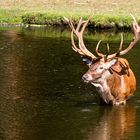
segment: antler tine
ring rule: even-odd
[[[71,18],[70,17],[69,24],[69,25],[74,32],[76,31],[75,27],[74,26]]]
[[[78,33],[75,34],[77,35],[79,42],[79,48],[84,54],[85,52],[85,56],[86,55],[92,58],[92,59],[96,59],[96,55],[95,57],[86,47],[83,40],[83,33],[85,29],[85,28],[87,25],[90,19],[90,18],[87,20],[82,20],[82,17],[78,24],[76,31],[77,32],[78,30]],[[81,31],[80,29],[81,27]]]
[[[109,51],[110,47],[108,42],[107,45],[107,49],[109,55]]]
[[[83,33],[85,29],[85,28],[87,25],[90,19],[89,19],[85,21],[82,21],[82,25],[83,24],[81,28],[81,31],[79,31],[79,47],[82,51],[86,53],[86,55],[87,55],[93,58],[94,60],[96,58],[86,47],[83,40]]]
[[[90,20],[92,18],[90,17],[87,19],[89,20],[83,21],[84,25],[83,23],[83,28],[81,30],[82,34],[83,32],[85,29],[85,28]]]
[[[140,37],[139,36],[140,28],[137,22],[135,17],[131,14],[130,14],[133,19],[133,25],[132,23],[133,29],[134,35],[135,35],[134,39],[138,39],[138,41]]]
[[[121,39],[120,46],[118,51],[120,52],[122,50],[123,42],[123,33],[121,33]]]
[[[76,29],[75,28],[72,22],[71,18],[69,19],[65,17],[64,18],[68,23],[72,31],[71,31],[71,42],[72,42],[72,48],[75,52],[78,52],[80,55],[84,55],[84,53],[78,47],[76,47],[76,45],[75,46],[74,35],[73,32],[76,34],[77,34],[78,29],[79,30],[80,27],[80,24],[78,24],[78,25]],[[79,20],[79,23],[82,21],[82,18]],[[77,30],[77,31],[76,31]]]
[[[78,34],[80,27],[81,29],[82,21],[82,16],[77,24],[77,25],[76,29],[73,24],[71,19],[69,20],[70,22],[70,26],[71,28],[77,36],[80,34]]]
[[[78,23],[77,22],[77,27],[75,28],[73,23],[71,19],[68,19],[64,17],[64,18],[68,23],[71,29],[72,29],[71,34],[72,49],[77,52],[81,55],[85,55],[92,58],[92,59],[96,59],[96,55],[95,57],[86,47],[83,40],[83,33],[85,29],[85,28],[87,25],[89,21],[89,19],[87,20],[83,20],[81,17],[80,19]],[[79,45],[79,47],[76,46],[74,39],[74,33],[78,39]]]
[[[131,14],[130,15],[133,19],[133,23],[134,23],[136,27],[140,27],[139,26],[137,22],[135,17]]]
[[[107,53],[108,54],[104,55],[104,59],[106,62],[109,54],[109,47],[110,49],[109,44],[108,42],[106,48],[107,46]]]
[[[108,54],[108,59],[114,58],[115,57],[119,55],[120,55],[121,49],[122,51],[123,41],[123,33],[121,33],[121,39],[120,46],[117,52],[118,53],[116,53],[109,55]]]
[[[80,49],[76,47],[73,35],[73,31],[72,29],[71,36],[72,48],[76,53],[77,51],[80,55],[84,55],[84,54]]]
[[[99,47],[100,44],[102,40],[99,40],[96,47],[96,52],[98,56],[103,57],[104,57],[104,55],[98,51]]]
[[[73,29],[74,28],[71,18],[69,19],[65,17],[63,17],[67,22],[71,29]]]
[[[124,55],[125,54],[129,51],[137,44],[140,39],[140,28],[134,16],[132,15],[131,15],[133,19],[133,23],[132,26],[133,24],[132,28],[133,26],[134,39],[129,45],[126,49],[120,52],[120,55]]]
[[[79,30],[83,21],[82,20],[82,16],[79,21],[77,26],[76,31],[80,31]]]
[[[109,54],[109,50],[110,48],[109,43],[107,43],[107,57]]]
[[[83,29],[83,26],[81,30],[83,30],[83,31],[79,31],[83,23],[85,23],[85,21],[82,20],[82,16],[77,24],[77,27],[76,28],[74,26],[71,19],[69,20],[69,24],[70,24],[71,29],[74,31],[75,34],[76,34],[78,37],[80,32],[83,32],[85,28]],[[83,25],[84,26],[84,25]],[[85,27],[86,27],[86,26]]]
[[[140,27],[137,22],[134,16],[131,14],[132,18],[133,18],[133,22],[132,27],[133,27],[134,39],[129,45],[126,49],[122,50],[123,40],[123,36],[121,33],[121,41],[119,49],[117,53],[112,54],[108,56],[108,58],[112,58],[117,56],[120,55],[124,55],[125,54],[133,48],[137,43],[140,39]]]

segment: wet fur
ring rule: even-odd
[[[136,88],[136,80],[134,75],[131,69],[130,68],[129,64],[127,60],[123,58],[117,58],[117,60],[113,66],[112,64],[110,71],[109,69],[102,72],[102,74],[96,74],[95,69],[98,67],[99,63],[100,62],[97,62],[90,67],[88,72],[86,73],[90,73],[94,78],[94,82],[92,81],[89,82],[94,85],[96,88],[100,96],[106,104],[110,104],[110,103],[114,105],[125,104],[126,100],[131,96],[132,96]],[[90,70],[91,69],[93,70]]]

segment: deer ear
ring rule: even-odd
[[[89,66],[93,63],[90,59],[82,57],[82,62],[83,62]]]
[[[111,67],[112,66],[117,62],[117,59],[113,59],[109,62]]]

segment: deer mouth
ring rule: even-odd
[[[82,80],[86,83],[90,83],[90,81],[86,80]]]

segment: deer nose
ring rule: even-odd
[[[84,81],[88,81],[92,80],[91,76],[88,74],[84,74],[82,77],[83,82]]]

